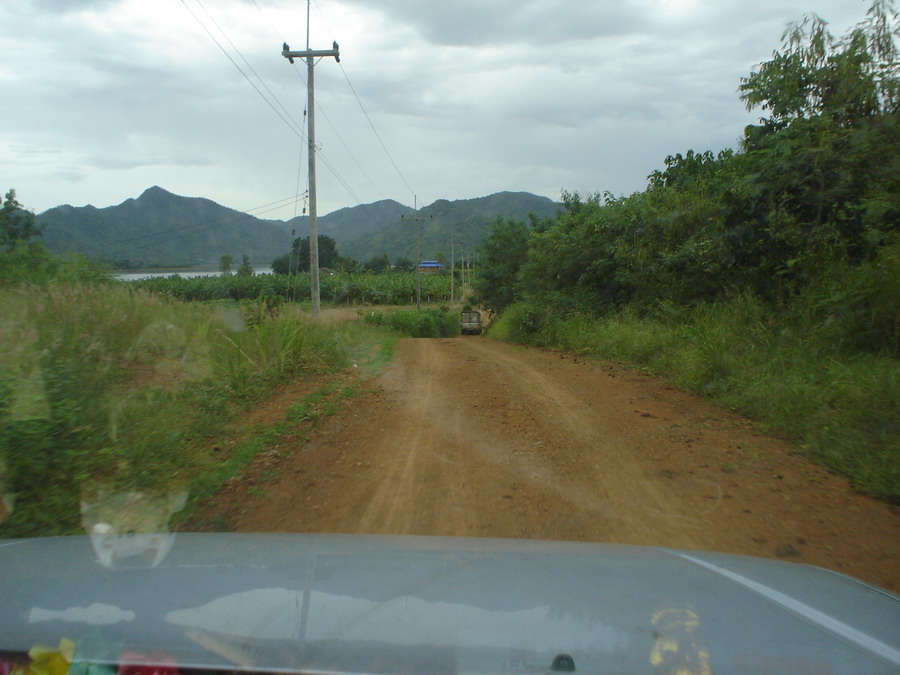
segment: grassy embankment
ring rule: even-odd
[[[135,289],[125,284],[48,282],[37,285],[10,285],[0,289],[0,491],[7,500],[0,512],[0,537],[70,533],[79,531],[79,500],[94,498],[100,491],[170,493],[187,489],[194,501],[209,495],[276,435],[333,411],[334,401],[353,392],[326,377],[348,365],[387,358],[393,338],[358,324],[316,324],[296,306],[274,306],[262,301],[202,303],[183,302]],[[324,383],[292,407],[286,420],[272,429],[245,429],[238,421],[254,403],[296,377]]]
[[[726,301],[703,303],[691,309],[665,304],[652,314],[628,308],[600,319],[577,313],[560,318],[528,303],[513,304],[490,328],[488,336],[569,351],[622,362],[673,381],[679,387],[707,396],[760,422],[766,430],[786,436],[800,449],[830,469],[850,477],[859,490],[893,503],[900,502],[900,363],[895,357],[842,349],[834,333],[842,328],[833,322],[808,320],[799,309],[793,316],[775,315],[753,298],[741,297]]]

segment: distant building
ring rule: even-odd
[[[443,270],[445,266],[437,261],[420,261],[418,267],[419,271],[423,273],[428,273],[437,272]]]

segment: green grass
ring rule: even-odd
[[[103,490],[168,491],[196,480],[197,469],[206,465],[211,438],[222,431],[229,420],[285,380],[333,371],[349,364],[348,351],[339,334],[329,326],[315,322],[296,307],[277,306],[260,309],[259,303],[184,303],[121,284],[49,283],[0,287],[0,494],[16,496],[13,512],[0,526],[0,536],[26,536],[69,533],[79,529],[79,500]],[[251,443],[234,458],[239,465],[254,453]]]
[[[622,362],[674,381],[678,386],[709,397],[756,420],[771,431],[787,436],[800,448],[828,468],[850,477],[861,491],[894,503],[900,502],[900,362],[890,356],[840,351],[826,333],[815,325],[774,316],[752,298],[742,297],[727,301],[700,305],[692,309],[663,305],[651,314],[628,309],[600,319],[577,313],[562,318],[549,315],[539,307],[522,304],[512,306],[489,327],[488,336],[554,348]]]
[[[430,308],[418,310],[414,309],[399,309],[391,311],[368,311],[363,314],[364,321],[370,325],[387,327],[402,335],[413,337],[435,338],[440,337],[446,337],[459,334],[459,316],[443,309]]]

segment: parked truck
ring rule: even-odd
[[[472,310],[465,310],[461,312],[460,319],[460,332],[463,334],[478,334],[482,333],[481,316],[480,312]]]

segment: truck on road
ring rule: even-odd
[[[461,312],[460,319],[460,332],[463,334],[478,334],[482,333],[481,316],[480,312],[472,310],[465,310]]]

